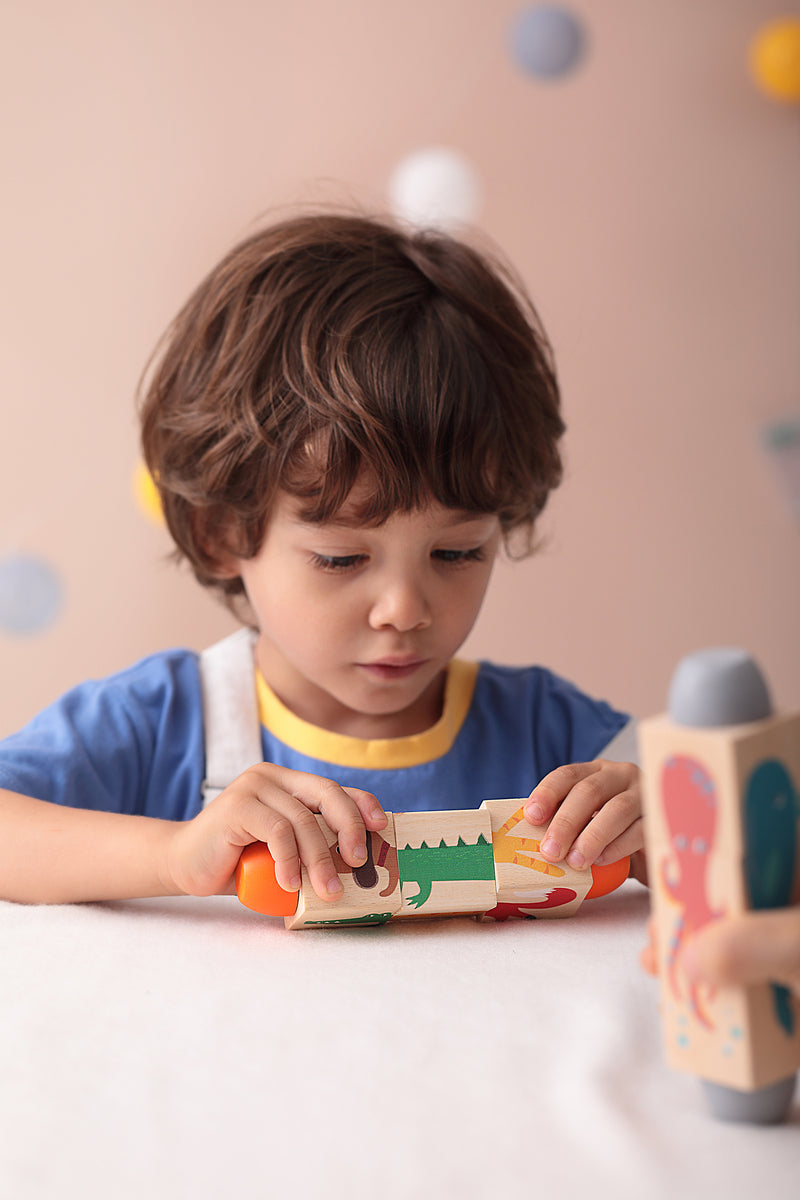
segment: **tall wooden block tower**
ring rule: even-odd
[[[763,678],[753,661],[741,651],[723,649],[703,651],[681,662],[672,682],[668,715],[642,723],[640,734],[642,765],[644,776],[646,837],[662,996],[662,1015],[668,1062],[673,1067],[696,1074],[704,1081],[712,1112],[719,1118],[764,1123],[783,1119],[789,1107],[800,1062],[800,1007],[789,991],[778,983],[713,991],[692,985],[681,972],[680,953],[685,941],[711,921],[761,908],[777,908],[800,901],[798,822],[800,815],[800,714],[774,718]]]

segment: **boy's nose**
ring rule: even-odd
[[[429,626],[431,622],[430,609],[421,590],[408,582],[395,582],[383,588],[373,603],[368,620],[373,629],[392,627],[401,632],[408,632]]]

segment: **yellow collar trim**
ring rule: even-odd
[[[296,751],[338,766],[360,768],[394,769],[422,764],[443,756],[450,750],[469,711],[478,672],[478,663],[453,659],[448,667],[442,716],[431,728],[421,733],[404,737],[369,740],[348,736],[320,728],[298,717],[283,704],[269,686],[257,668],[256,679],[260,721],[269,732]]]

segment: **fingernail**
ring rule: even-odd
[[[292,876],[289,883],[289,890],[299,890],[301,886],[301,876],[298,874]]]
[[[542,842],[541,849],[542,853],[546,855],[557,859],[561,857],[561,847],[552,837],[548,837]]]
[[[575,869],[579,870],[583,868],[585,864],[585,857],[580,851],[573,849],[569,854],[566,861]]]
[[[341,893],[343,890],[343,886],[338,876],[337,877],[329,881],[327,887],[328,894],[333,895]]]
[[[525,808],[525,818],[532,824],[537,825],[543,822],[544,818],[544,809],[539,803],[533,803]]]
[[[359,860],[366,860],[367,856],[367,849],[365,845],[361,845],[354,848],[353,853],[353,857]]]

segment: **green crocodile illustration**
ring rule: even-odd
[[[491,843],[480,833],[476,844],[467,844],[460,836],[456,845],[448,846],[442,838],[438,846],[429,846],[424,840],[418,848],[413,848],[409,845],[398,849],[398,862],[401,887],[415,882],[419,887],[419,894],[403,898],[418,910],[430,899],[433,881],[478,881],[495,879],[495,865]]]

